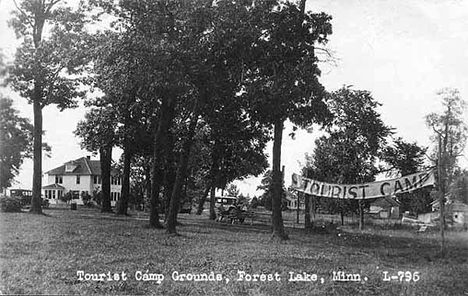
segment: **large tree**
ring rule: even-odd
[[[33,193],[30,212],[35,213],[42,213],[41,202],[42,170],[42,142],[43,126],[42,109],[48,105],[55,104],[61,110],[76,106],[76,99],[84,97],[85,92],[79,88],[80,74],[86,62],[87,44],[83,39],[86,19],[83,10],[76,10],[60,5],[61,0],[26,0],[19,2],[15,0],[17,10],[13,12],[14,16],[9,23],[16,33],[18,38],[22,39],[22,43],[17,50],[13,66],[9,70],[9,81],[11,88],[33,105],[34,122],[33,139]]]
[[[117,209],[118,214],[127,214],[128,202],[130,191],[130,171],[132,158],[143,150],[148,153],[147,145],[152,138],[148,131],[154,124],[152,120],[155,113],[151,98],[154,94],[151,89],[151,85],[156,83],[156,79],[151,73],[151,65],[148,51],[149,41],[143,39],[135,33],[133,28],[126,24],[129,12],[121,8],[123,16],[121,22],[125,29],[120,33],[109,31],[100,34],[98,39],[103,41],[96,47],[94,60],[93,77],[94,86],[98,88],[104,95],[98,99],[92,101],[91,104],[99,108],[111,109],[115,115],[116,131],[116,144],[122,148],[123,154],[122,190]]]
[[[242,58],[246,51],[252,44],[250,32],[242,31],[247,28],[248,21],[245,17],[249,12],[249,7],[247,3],[220,1],[215,5],[210,1],[201,1],[201,3],[188,10],[182,15],[186,18],[184,22],[184,36],[180,48],[185,49],[182,55],[182,61],[185,66],[185,77],[194,90],[186,109],[190,114],[185,136],[183,138],[176,177],[172,194],[171,205],[167,222],[167,233],[175,233],[175,225],[178,205],[182,187],[182,182],[185,178],[187,171],[187,165],[190,154],[190,148],[193,143],[199,119],[204,118],[208,122],[208,118],[222,113],[208,112],[209,107],[214,106],[214,110],[219,110],[219,107],[236,98],[236,94],[241,90],[240,81],[243,63]],[[236,26],[226,26],[235,20],[239,20]],[[234,112],[231,116],[238,116]]]
[[[210,105],[210,112],[204,116],[207,126],[204,141],[209,155],[206,168],[207,192],[211,187],[210,208],[210,219],[215,219],[214,198],[214,193],[216,188],[223,188],[229,183],[237,179],[241,179],[251,175],[257,175],[263,172],[268,166],[267,158],[264,152],[267,140],[269,139],[269,132],[263,127],[249,120],[247,115],[243,110],[238,101],[232,100],[216,106]],[[203,208],[203,199],[201,199],[199,205],[199,214]]]
[[[111,175],[112,153],[113,148],[116,144],[116,135],[117,121],[115,112],[111,108],[93,108],[85,114],[85,119],[79,122],[74,133],[81,138],[81,147],[92,152],[99,152],[100,160],[102,188],[102,203],[101,212],[111,212]]]
[[[427,148],[419,146],[416,142],[412,143],[407,142],[400,138],[396,138],[391,145],[388,145],[383,151],[381,159],[388,164],[388,175],[393,176],[397,175],[402,176],[419,172],[426,167],[424,166]],[[415,213],[423,213],[429,211],[431,199],[430,194],[431,189],[427,187],[416,191],[408,193],[402,193],[397,195],[397,199],[401,204],[400,211],[409,211]]]
[[[257,24],[262,34],[251,48],[254,52],[254,62],[246,74],[246,94],[251,98],[251,116],[256,120],[274,128],[272,179],[273,186],[272,213],[273,238],[288,239],[284,229],[281,211],[282,184],[281,167],[281,146],[285,119],[289,119],[295,126],[306,127],[314,123],[324,123],[329,113],[324,102],[325,94],[324,88],[318,80],[320,73],[318,66],[318,59],[315,53],[316,45],[327,43],[327,37],[332,33],[331,16],[324,13],[317,13],[305,12],[305,0],[301,0],[300,5],[288,2],[267,1],[263,13],[259,18]]]
[[[351,184],[371,182],[375,180],[375,176],[380,170],[377,161],[387,143],[387,138],[391,133],[391,128],[384,124],[376,109],[379,105],[368,91],[354,90],[347,87],[343,88],[330,94],[329,106],[334,116],[331,125],[327,127],[328,134],[319,138],[316,142],[314,153],[304,174],[309,177],[325,182]],[[322,200],[321,202],[329,205],[332,209],[338,207],[342,215],[348,211],[358,211],[360,215],[360,227],[363,227],[363,212],[365,205],[365,201]]]
[[[466,107],[466,102],[461,97],[457,89],[446,88],[437,92],[442,101],[443,109],[441,113],[431,113],[426,116],[426,124],[435,133],[431,139],[436,143],[437,156],[435,157],[438,170],[438,187],[440,210],[441,214],[440,221],[441,245],[441,250],[444,251],[445,247],[444,239],[445,223],[444,218],[445,196],[454,180],[455,173],[458,166],[457,162],[459,156],[463,153],[468,136],[468,128],[464,120],[466,117],[465,113]]]
[[[30,158],[32,150],[32,138],[33,126],[28,119],[20,116],[18,111],[13,106],[13,100],[0,95],[0,190],[2,191],[11,186],[14,179],[17,175],[22,164],[25,158]]]
[[[268,170],[264,173],[263,177],[260,182],[260,185],[257,186],[257,190],[263,190],[264,192],[260,197],[260,205],[264,206],[264,208],[270,211],[272,210],[273,189],[272,174],[272,170]],[[285,203],[287,202],[286,197],[287,191],[285,186],[284,185],[284,179],[283,177],[282,188],[282,201],[281,205],[282,211],[285,207]]]
[[[114,21],[112,25],[115,30],[106,32],[108,42],[102,45],[97,59],[98,87],[106,94],[114,98],[109,103],[118,110],[120,126],[121,145],[124,149],[124,181],[132,156],[136,153],[133,135],[140,129],[141,119],[149,123],[152,130],[153,150],[150,217],[150,226],[160,228],[158,213],[160,189],[163,183],[163,169],[165,162],[164,156],[171,145],[167,139],[172,125],[176,110],[180,103],[191,101],[185,86],[187,82],[183,74],[185,67],[180,56],[187,46],[196,47],[194,44],[183,46],[181,35],[189,32],[184,29],[186,25],[183,14],[189,12],[183,7],[189,7],[184,3],[177,1],[143,1],[122,1],[117,4],[112,1],[96,1],[100,7],[111,13]],[[126,206],[126,193],[122,192],[122,201],[119,208],[119,212],[124,213]],[[123,191],[129,186],[123,186]]]
[[[467,104],[461,97],[457,89],[446,88],[436,92],[442,102],[443,110],[439,113],[431,113],[426,116],[427,127],[431,128],[434,134],[431,138],[436,145],[436,149],[442,158],[435,157],[441,166],[441,172],[440,180],[444,180],[439,185],[445,191],[454,179],[454,174],[458,166],[458,159],[462,154],[466,146],[468,135],[468,127],[465,121],[466,115],[465,113]]]
[[[453,200],[457,200],[462,202],[466,204],[468,204],[468,170],[464,169],[457,169],[455,172],[454,176],[454,180],[451,185],[449,189]]]
[[[415,173],[423,167],[426,157],[427,148],[420,146],[415,142],[411,143],[405,141],[401,138],[396,138],[391,145],[389,145],[383,149],[383,153],[381,158],[389,165],[388,171],[391,173],[396,173],[402,176]]]
[[[274,91],[284,91],[288,99],[294,97],[296,101],[274,107],[296,108],[294,115],[288,114],[297,123],[308,124],[317,119],[317,114],[323,115],[326,106],[320,101],[323,88],[319,87],[315,56],[305,53],[313,51],[315,41],[324,42],[326,33],[330,31],[329,16],[305,14],[303,8],[301,13],[295,13],[292,4],[286,8],[271,1],[218,1],[215,6],[212,1],[195,1],[191,3],[176,1],[122,1],[117,13],[119,30],[123,35],[118,37],[126,41],[119,46],[113,46],[109,51],[124,50],[115,59],[116,65],[127,67],[126,71],[119,76],[119,83],[113,83],[111,87],[135,86],[127,96],[138,100],[138,92],[143,91],[147,96],[140,103],[152,102],[155,120],[152,125],[154,132],[152,195],[150,225],[159,228],[157,213],[161,175],[167,161],[167,148],[174,144],[177,168],[171,195],[170,210],[167,216],[167,232],[175,233],[177,212],[183,185],[186,181],[191,148],[202,117],[207,123],[210,117],[219,115],[206,107],[221,106],[230,100],[239,100],[245,103],[239,105],[249,112],[239,113],[247,117],[247,121],[272,126],[272,122],[254,114],[270,103],[253,100],[257,97],[255,82],[267,90],[271,74],[262,63],[269,63],[268,54],[277,56],[276,64],[288,64],[287,68],[279,66],[281,76],[296,76],[302,73],[303,77],[288,80],[285,85],[277,84]],[[287,42],[290,28],[304,39],[296,51],[288,52],[288,48],[296,48],[298,43],[290,42],[283,46],[282,38]],[[182,131],[179,141],[169,141],[167,135],[176,119],[179,124],[178,128]],[[127,78],[134,73],[143,80],[151,78],[149,87],[131,83]],[[276,22],[285,16],[286,21],[281,22],[282,29],[276,29]],[[296,62],[283,62],[290,57],[290,53],[295,54]],[[294,20],[296,16],[304,16],[305,22]],[[122,111],[134,109],[130,103]],[[269,45],[271,50],[267,55],[264,51]],[[277,8],[285,13],[276,14]],[[124,95],[120,101],[128,101]],[[277,45],[283,49],[275,51]]]

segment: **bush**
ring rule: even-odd
[[[50,207],[50,203],[48,199],[42,199],[42,207],[44,208],[48,208]]]
[[[60,200],[67,203],[73,199],[73,195],[71,191],[68,191],[68,192],[60,197]]]
[[[89,207],[93,206],[92,205],[92,201],[91,203],[92,197],[92,196],[87,193],[83,193],[82,192],[81,197],[83,201],[84,206]]]
[[[4,197],[0,198],[0,211],[3,212],[21,212],[21,201],[16,198],[10,197]]]
[[[102,204],[102,193],[99,189],[95,189],[92,194],[92,199],[97,205],[101,206]]]

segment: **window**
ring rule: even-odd
[[[56,199],[56,191],[54,190],[52,190],[52,199]]]
[[[118,177],[112,177],[111,180],[111,184],[114,185],[121,185],[121,179]]]
[[[77,167],[78,169],[78,165],[73,163],[69,163],[65,165],[65,172],[69,173],[73,172]]]
[[[59,175],[55,176],[55,183],[59,184],[63,184],[63,176],[57,176]]]
[[[97,175],[95,175],[93,179],[94,179],[94,182],[92,183],[97,184],[101,184],[101,176]]]
[[[62,192],[60,189],[58,192],[58,198],[59,200],[62,196]]]
[[[76,184],[80,184],[80,176],[77,175],[76,178]]]

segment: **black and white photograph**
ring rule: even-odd
[[[0,295],[341,295],[468,295],[468,1],[462,0],[0,0]]]

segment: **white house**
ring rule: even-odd
[[[61,166],[53,169],[45,173],[47,176],[47,185],[42,187],[44,196],[52,204],[61,203],[60,197],[70,191],[73,195],[73,202],[79,204],[83,204],[82,195],[87,194],[92,195],[94,191],[101,191],[101,174],[100,161],[96,160],[91,160],[89,156],[67,162]],[[111,178],[111,205],[115,206],[116,202],[120,199],[121,185],[121,178],[116,176],[114,171]]]

